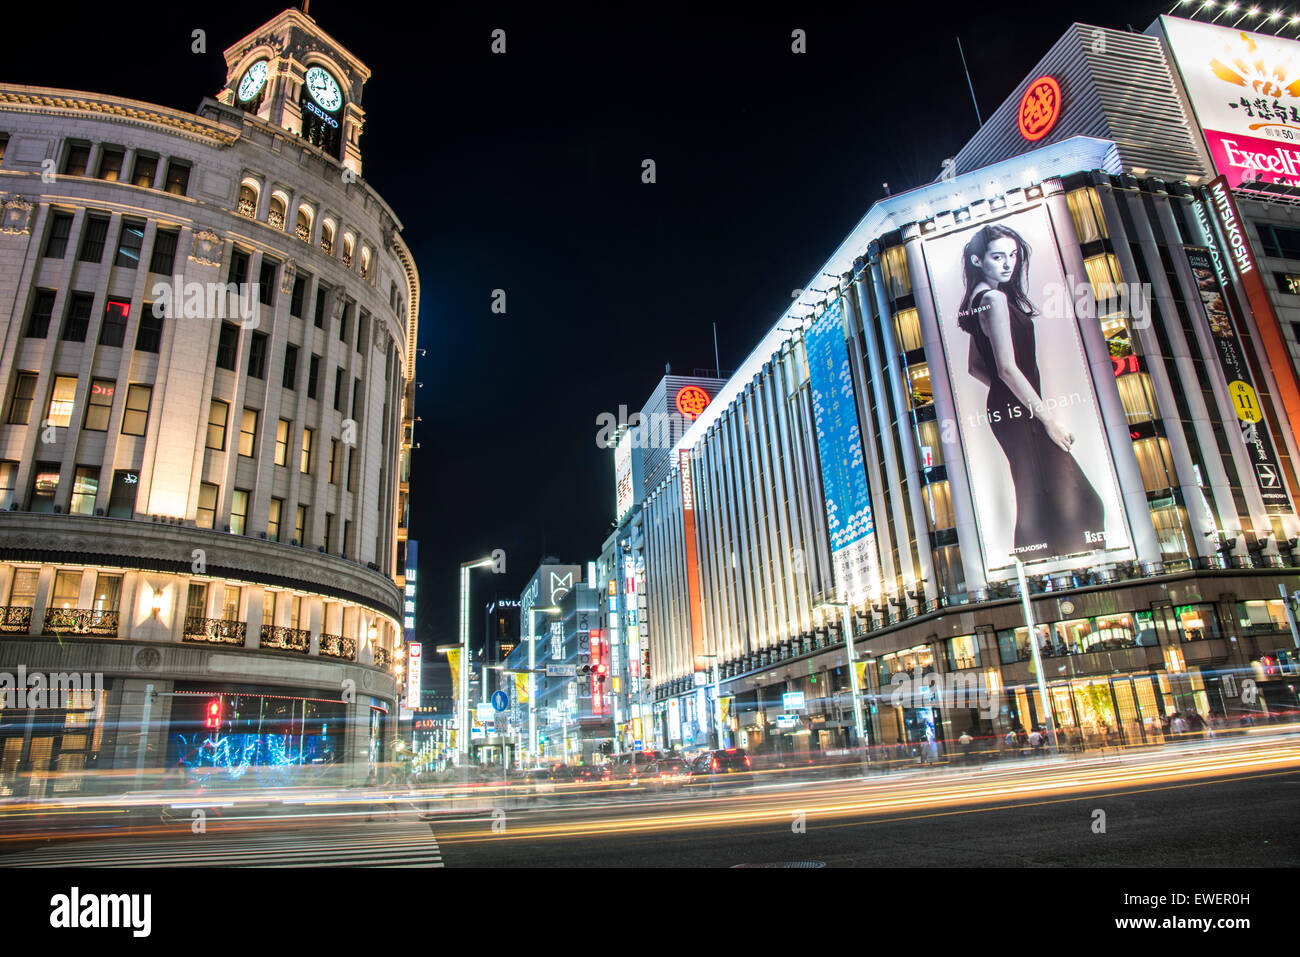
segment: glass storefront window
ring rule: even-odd
[[[39,568],[20,568],[15,570],[9,597],[9,605],[15,607],[33,607],[39,576]]]
[[[1146,491],[1161,491],[1176,484],[1173,477],[1175,473],[1167,441],[1164,437],[1156,436],[1133,441],[1133,446]]]
[[[1151,509],[1150,513],[1163,559],[1172,560],[1187,559],[1191,553],[1187,538],[1188,519],[1185,508],[1180,505],[1170,505]]]
[[[940,466],[945,464],[941,432],[937,420],[919,421],[916,427],[918,448],[920,455],[919,461],[923,468]]]
[[[922,362],[908,367],[909,393],[909,406],[913,411],[933,404],[933,395],[930,370],[927,363]]]
[[[955,527],[955,517],[952,504],[950,488],[948,481],[943,481],[924,486],[923,493],[927,516],[930,520],[931,531]]]
[[[1089,186],[1069,191],[1066,196],[1068,206],[1080,245],[1107,238],[1108,234],[1098,197],[1093,187]]]
[[[1050,650],[1044,650],[1044,654],[1055,656],[1066,654],[1077,654],[1087,649],[1096,639],[1091,619],[1084,618],[1055,623],[1049,645]]]
[[[1135,616],[1136,624],[1136,641],[1139,646],[1148,647],[1155,647],[1158,643],[1158,639],[1154,624],[1153,612],[1137,612]]]
[[[1177,606],[1174,612],[1183,641],[1193,641],[1220,637],[1221,633],[1216,613],[1212,605],[1206,604]]]
[[[1003,664],[1009,664],[1021,661],[1027,661],[1031,659],[1031,651],[1028,639],[1028,630],[1024,626],[1014,629],[1006,629],[997,632],[1000,659]],[[1039,624],[1036,629],[1039,637],[1040,643],[1045,640],[1047,625]]]
[[[1144,371],[1120,375],[1116,382],[1123,407],[1129,424],[1147,421],[1155,419],[1157,406],[1149,376]]]
[[[1094,618],[1094,631],[1090,641],[1084,650],[1114,650],[1133,647],[1137,644],[1134,620],[1130,613]]]
[[[923,674],[933,669],[933,655],[928,645],[921,645],[898,652],[887,654],[878,659],[878,672],[882,685],[888,685],[893,674],[901,672],[912,672],[919,667]]]
[[[1237,602],[1237,615],[1240,628],[1243,634],[1248,635],[1290,631],[1283,603],[1280,599],[1266,601],[1260,600]]]
[[[945,644],[947,662],[949,670],[965,669],[979,667],[980,659],[977,642],[974,635],[966,635],[948,639]]]

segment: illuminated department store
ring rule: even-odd
[[[103,691],[65,690],[40,706],[0,705],[0,793],[76,791],[90,779],[82,769],[114,769],[121,780],[179,766],[206,779],[279,781],[278,771],[305,767],[358,783],[391,756],[402,684],[402,598],[419,280],[397,218],[361,175],[362,88],[370,71],[304,13],[290,8],[226,50],[227,84],[194,114],[105,94],[0,85],[0,300],[15,306],[0,322],[0,672],[99,674]]]
[[[672,471],[648,493],[642,511],[655,735],[659,746],[713,746],[715,707],[726,744],[761,753],[837,749],[857,742],[851,660],[856,661],[865,736],[872,745],[954,740],[966,731],[987,741],[1043,723],[1030,642],[1037,643],[1054,720],[1071,748],[1161,741],[1175,711],[1231,726],[1297,708],[1294,639],[1286,596],[1300,590],[1294,424],[1300,416],[1291,325],[1281,315],[1268,252],[1296,208],[1282,188],[1231,178],[1217,161],[1191,74],[1198,55],[1183,42],[1184,22],[1162,18],[1144,35],[1074,24],[931,184],[877,201],[677,444]],[[936,672],[946,687],[978,688],[995,706],[953,695],[894,695],[901,677]],[[1035,629],[1029,634],[1016,563],[1023,563]],[[1202,42],[1231,45],[1237,35],[1227,30]]]

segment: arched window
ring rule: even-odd
[[[256,219],[259,192],[256,182],[252,180],[244,180],[240,187],[237,209],[238,214],[250,219]]]
[[[371,253],[369,247],[363,247],[361,257],[361,275],[364,280],[370,280],[370,273]]]
[[[284,230],[287,204],[284,198],[279,194],[274,194],[271,199],[268,214],[267,223],[273,228],[280,230]]]
[[[326,219],[322,222],[321,238],[320,242],[322,251],[328,256],[334,256],[334,247],[335,227],[333,221]]]
[[[312,209],[307,206],[299,206],[295,228],[295,233],[300,240],[310,243],[311,239],[311,231],[313,218]]]
[[[349,233],[345,235],[344,240],[342,261],[345,266],[350,269],[353,263],[354,241],[353,235]]]

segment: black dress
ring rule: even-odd
[[[992,345],[980,324],[984,291],[976,295],[971,304],[971,341],[991,379],[987,403],[989,425],[1007,458],[1014,486],[1016,513],[1014,550],[1023,561],[1080,552],[1106,547],[1098,534],[1105,529],[1104,505],[1071,453],[1063,450],[1050,438],[1040,418],[1033,415],[997,375]],[[1036,333],[1034,320],[1007,296],[1014,361],[1037,394],[1043,397],[1036,357]],[[1098,536],[1090,542],[1086,531]]]

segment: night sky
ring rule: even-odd
[[[398,214],[422,283],[417,440],[412,476],[412,538],[420,542],[419,640],[454,642],[457,565],[503,547],[509,574],[475,573],[478,637],[484,600],[494,589],[517,595],[543,554],[581,563],[595,558],[614,518],[613,454],[595,446],[597,414],[639,408],[670,362],[679,375],[715,366],[711,325],[716,321],[722,369],[734,369],[888,184],[894,193],[929,182],[978,126],[954,38],[960,34],[982,114],[987,118],[1073,20],[1141,31],[1169,5],[1118,3],[860,5],[855,13],[815,14],[794,4],[781,16],[704,14],[697,6],[637,5],[579,15],[504,7],[471,15],[421,5],[314,1],[310,15],[373,71],[364,93],[363,174]],[[191,11],[167,5],[9,5],[3,81],[122,95],[189,111],[222,88],[226,70],[220,51],[284,9],[284,3],[229,3]],[[490,54],[490,33],[507,30],[507,55]],[[207,55],[190,52],[192,29],[207,30]],[[806,30],[808,53],[792,54],[792,29]],[[492,290],[506,290],[507,314],[491,313]],[[658,183],[641,183],[641,162],[655,159]]]

